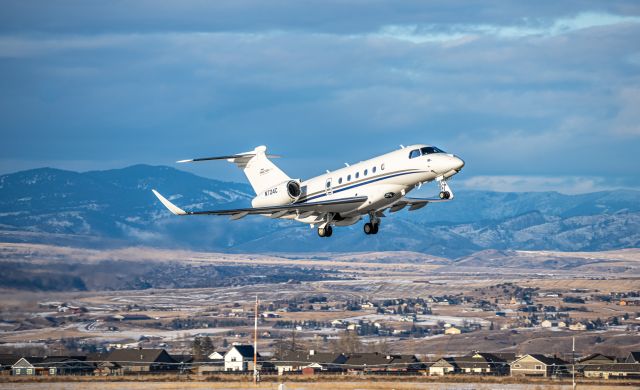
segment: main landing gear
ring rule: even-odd
[[[364,224],[364,230],[365,234],[369,235],[372,234],[377,234],[378,232],[380,219],[378,218],[374,212],[370,212],[369,217],[370,221]]]
[[[365,234],[369,235],[372,234],[377,234],[378,232],[379,227],[379,223],[369,223],[369,222],[364,224],[364,230]]]
[[[332,229],[331,225],[327,225],[326,227],[318,227],[318,235],[321,237],[331,237],[332,233]]]

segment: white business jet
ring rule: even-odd
[[[385,211],[396,212],[408,206],[410,211],[417,210],[432,202],[452,201],[454,195],[446,181],[464,167],[464,161],[452,154],[448,154],[434,146],[420,145],[410,146],[352,165],[306,180],[292,179],[276,166],[269,158],[280,157],[266,154],[266,146],[260,146],[249,152],[226,156],[200,158],[178,161],[179,163],[218,160],[226,160],[235,164],[243,170],[256,194],[251,208],[205,211],[186,211],[173,204],[154,189],[153,192],[166,208],[176,215],[228,215],[233,221],[249,215],[257,214],[273,218],[292,219],[316,227],[319,237],[330,237],[333,231],[332,226],[347,226],[357,223],[364,216],[369,216],[369,221],[363,225],[365,234],[376,234]],[[439,199],[410,198],[405,196],[410,191],[434,180],[438,182],[440,188]]]

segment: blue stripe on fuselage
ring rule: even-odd
[[[332,190],[332,194],[337,193],[351,189],[361,186],[373,183],[379,181],[389,179],[395,177],[411,174],[420,173],[424,171],[415,170],[417,171],[397,173],[393,173],[386,175],[388,176],[383,176],[346,187],[333,191]],[[317,199],[321,197],[331,195],[325,192],[306,199],[302,201],[296,203],[304,203],[311,200]]]

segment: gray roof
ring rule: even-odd
[[[279,362],[275,363],[277,365],[288,365],[300,363],[305,364],[317,363],[320,364],[338,364],[343,363],[347,360],[346,356],[340,353],[334,353],[316,352],[312,355],[305,351],[289,351],[283,355]]]
[[[105,360],[114,362],[131,363],[176,363],[164,349],[116,349],[111,351]]]

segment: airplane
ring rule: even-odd
[[[220,215],[229,216],[231,220],[237,220],[249,215],[260,215],[272,218],[292,219],[316,227],[319,237],[332,237],[333,226],[348,226],[359,222],[365,215],[370,220],[364,224],[364,233],[369,235],[378,233],[381,219],[387,210],[392,214],[408,206],[410,211],[418,210],[430,203],[454,200],[454,194],[446,181],[461,171],[465,164],[461,158],[430,145],[416,144],[399,149],[352,165],[345,163],[345,167],[304,181],[290,178],[269,159],[281,156],[266,154],[267,146],[258,146],[252,151],[232,155],[181,160],[177,163],[184,163],[217,160],[226,160],[241,168],[256,193],[250,208],[204,211],[186,211],[176,206],[154,189],[152,191],[164,206],[175,215]],[[405,196],[412,190],[434,180],[440,185],[439,197],[434,199],[420,198],[410,198]]]

